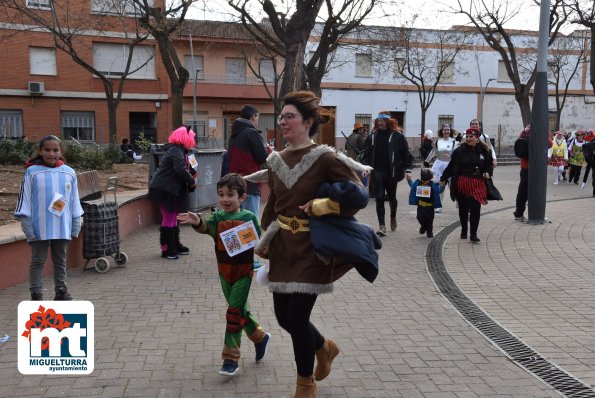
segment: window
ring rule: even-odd
[[[506,70],[505,65],[503,60],[499,60],[498,63],[498,74],[497,81],[500,82],[511,82],[511,81]]]
[[[454,115],[439,115],[438,118],[438,126],[437,130],[439,130],[444,124],[448,124],[451,128],[451,129],[454,128]]]
[[[133,0],[91,0],[91,12],[94,13],[109,14],[124,15],[128,14],[133,15],[138,14],[137,7]],[[149,7],[152,7],[154,4],[154,0],[148,0]],[[34,0],[39,1],[41,0]]]
[[[29,54],[30,74],[43,75],[57,75],[56,68],[55,48],[29,47]]]
[[[245,60],[241,58],[226,58],[226,82],[233,84],[246,84],[246,69]]]
[[[51,4],[50,0],[27,0],[27,4],[26,2],[28,8],[36,8],[51,9]]]
[[[440,79],[440,83],[454,83],[455,70],[455,66],[454,62],[442,61],[439,64],[438,68],[439,68],[437,72],[440,73],[442,70],[442,74]]]
[[[372,54],[356,54],[356,66],[355,75],[362,77],[371,77],[372,67]]]
[[[394,63],[394,72],[395,76],[399,76],[403,72],[406,67],[406,60],[403,58],[395,58]]]
[[[62,135],[66,138],[73,138],[80,141],[89,142],[95,142],[94,117],[94,112],[61,112],[61,121]]]
[[[23,137],[23,122],[22,111],[18,110],[0,110],[0,138],[5,139],[12,139],[19,138]]]
[[[188,71],[190,75],[189,81],[193,81],[196,75],[197,80],[204,80],[204,57],[201,55],[194,55],[194,63],[195,71],[193,71],[192,62],[192,55],[184,55],[184,66]]]
[[[551,111],[551,109],[548,113],[548,126],[549,130],[548,131],[552,132],[556,131],[556,127],[555,129],[557,116],[557,111]]]
[[[274,116],[274,114],[270,113],[260,113],[257,127],[262,133],[261,135],[266,144],[267,140],[268,142],[268,137],[271,136],[272,138],[276,122]]]
[[[273,60],[269,59],[261,59],[259,63],[259,73],[261,77],[265,79],[266,82],[273,82],[275,78],[275,72],[273,62]]]
[[[370,131],[370,127],[372,119],[372,118],[371,114],[355,114],[355,123],[360,123]]]
[[[117,78],[123,76],[128,58],[129,50],[128,46],[124,44],[108,43],[93,43],[93,66],[100,72],[108,77]],[[146,45],[138,45],[133,48],[133,52],[129,72],[127,78],[136,79],[155,79],[154,47]]]

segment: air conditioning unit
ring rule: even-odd
[[[44,94],[45,92],[44,82],[37,82],[29,81],[28,84],[28,90],[31,95],[40,94]]]

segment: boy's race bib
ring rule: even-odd
[[[258,235],[253,222],[250,221],[220,233],[220,237],[225,247],[228,254],[233,257],[238,254],[251,249],[255,247],[258,242]]]
[[[416,189],[416,195],[417,197],[428,198],[431,196],[431,188],[430,186],[426,186],[418,185]]]

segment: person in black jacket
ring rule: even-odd
[[[372,166],[373,170],[370,179],[369,191],[371,197],[376,199],[376,209],[379,225],[378,236],[386,236],[384,199],[388,198],[390,209],[390,223],[391,231],[395,230],[397,226],[396,214],[398,205],[396,197],[397,184],[405,177],[405,173],[411,173],[412,158],[407,141],[404,136],[399,130],[396,120],[390,118],[390,112],[384,111],[379,113],[374,122],[374,129],[366,139],[366,148],[363,158],[363,163]]]
[[[149,199],[159,205],[162,216],[162,221],[160,231],[160,243],[163,257],[171,259],[177,259],[179,254],[186,255],[190,253],[189,249],[180,243],[180,232],[177,219],[178,214],[189,210],[189,192],[196,190],[196,170],[190,166],[188,155],[189,150],[196,145],[194,132],[186,127],[180,127],[171,133],[168,139],[168,143],[165,148],[165,153],[162,157],[156,170],[150,182],[148,195]]]
[[[595,170],[595,138],[589,142],[583,145],[582,149],[585,159],[587,163],[587,170],[591,169]],[[588,171],[586,171],[581,188],[582,190],[585,187],[588,179]],[[592,192],[594,198],[595,196],[595,171],[592,176],[592,186],[593,190]]]
[[[475,128],[466,129],[465,141],[453,152],[451,160],[440,178],[440,183],[443,187],[451,178],[451,198],[456,199],[459,209],[459,215],[461,226],[461,239],[467,239],[468,224],[470,228],[470,241],[474,243],[480,242],[477,232],[480,219],[481,205],[487,205],[487,189],[485,180],[491,177],[493,170],[493,161],[491,153],[487,145],[480,141],[481,132]]]
[[[237,173],[243,176],[251,174],[260,170],[268,155],[261,133],[256,128],[259,116],[259,112],[257,108],[251,105],[246,105],[241,110],[240,117],[234,121],[231,129],[232,133],[229,140],[228,145],[229,172]],[[247,182],[247,197],[242,206],[243,209],[251,211],[258,217],[260,214],[260,188],[258,183]]]

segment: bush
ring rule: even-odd
[[[101,170],[110,169],[113,163],[112,160],[107,158],[106,153],[99,145],[83,145],[74,140],[68,140],[64,142],[65,151],[64,156],[68,165],[78,170]]]
[[[0,164],[5,165],[22,165],[32,156],[35,151],[35,144],[22,140],[11,141],[9,140],[0,140]]]
[[[98,145],[84,145],[75,140],[68,139],[63,141],[64,155],[67,164],[77,170],[102,170],[111,169],[113,164],[120,163],[132,163],[132,159],[124,154],[118,145],[112,144],[103,149]],[[35,154],[35,148],[36,144],[22,140],[11,141],[9,140],[0,140],[0,165],[22,165]]]
[[[132,163],[133,159],[125,154],[121,149],[119,145],[111,143],[107,148],[105,148],[103,153],[105,158],[112,164],[128,163]]]

